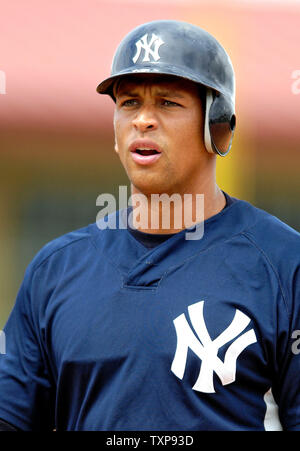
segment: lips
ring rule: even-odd
[[[147,139],[139,139],[132,142],[129,148],[129,150],[131,153],[133,160],[137,163],[141,165],[147,165],[152,164],[158,160],[161,156],[161,150],[159,146],[154,141]]]

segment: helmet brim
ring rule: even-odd
[[[108,78],[104,80],[98,85],[96,89],[98,93],[103,94],[107,94],[114,98],[113,91],[113,87],[116,81],[122,78],[135,76],[136,75],[161,75],[170,76],[181,79],[187,80],[203,86],[208,87],[220,93],[220,87],[203,78],[199,80],[199,74],[194,74],[186,71],[182,71],[178,70],[178,67],[170,67],[169,63],[164,69],[161,63],[155,67],[155,63],[146,68],[144,64],[141,68],[135,67],[131,67]]]

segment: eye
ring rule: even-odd
[[[165,106],[181,106],[178,103],[170,101],[171,100],[163,99],[162,101],[162,105]]]
[[[122,103],[120,103],[122,107],[129,107],[138,105],[138,100],[136,99],[127,99],[123,101],[120,102]]]

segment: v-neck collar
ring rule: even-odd
[[[243,231],[245,227],[251,224],[255,218],[252,205],[244,201],[238,200],[231,205],[204,221],[204,234],[200,240],[187,240],[185,235],[188,230],[183,230],[152,249],[148,249],[136,240],[126,228],[100,230],[96,223],[91,226],[95,245],[121,274],[123,281],[123,287],[129,287],[155,289],[166,272],[172,268],[183,265],[189,259],[206,250]],[[116,223],[125,226],[124,219],[125,210],[120,210],[112,214],[116,215]]]

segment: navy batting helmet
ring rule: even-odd
[[[214,152],[222,156],[226,155],[230,150],[236,122],[235,113],[235,78],[233,68],[229,56],[217,40],[210,34],[197,26],[182,21],[164,20],[150,22],[139,26],[130,32],[121,42],[117,49],[112,62],[111,76],[100,83],[96,90],[102,94],[108,94],[115,100],[113,93],[113,86],[116,80],[131,74],[161,74],[174,76],[190,80],[206,87],[206,99],[204,136],[206,149],[210,152]]]

